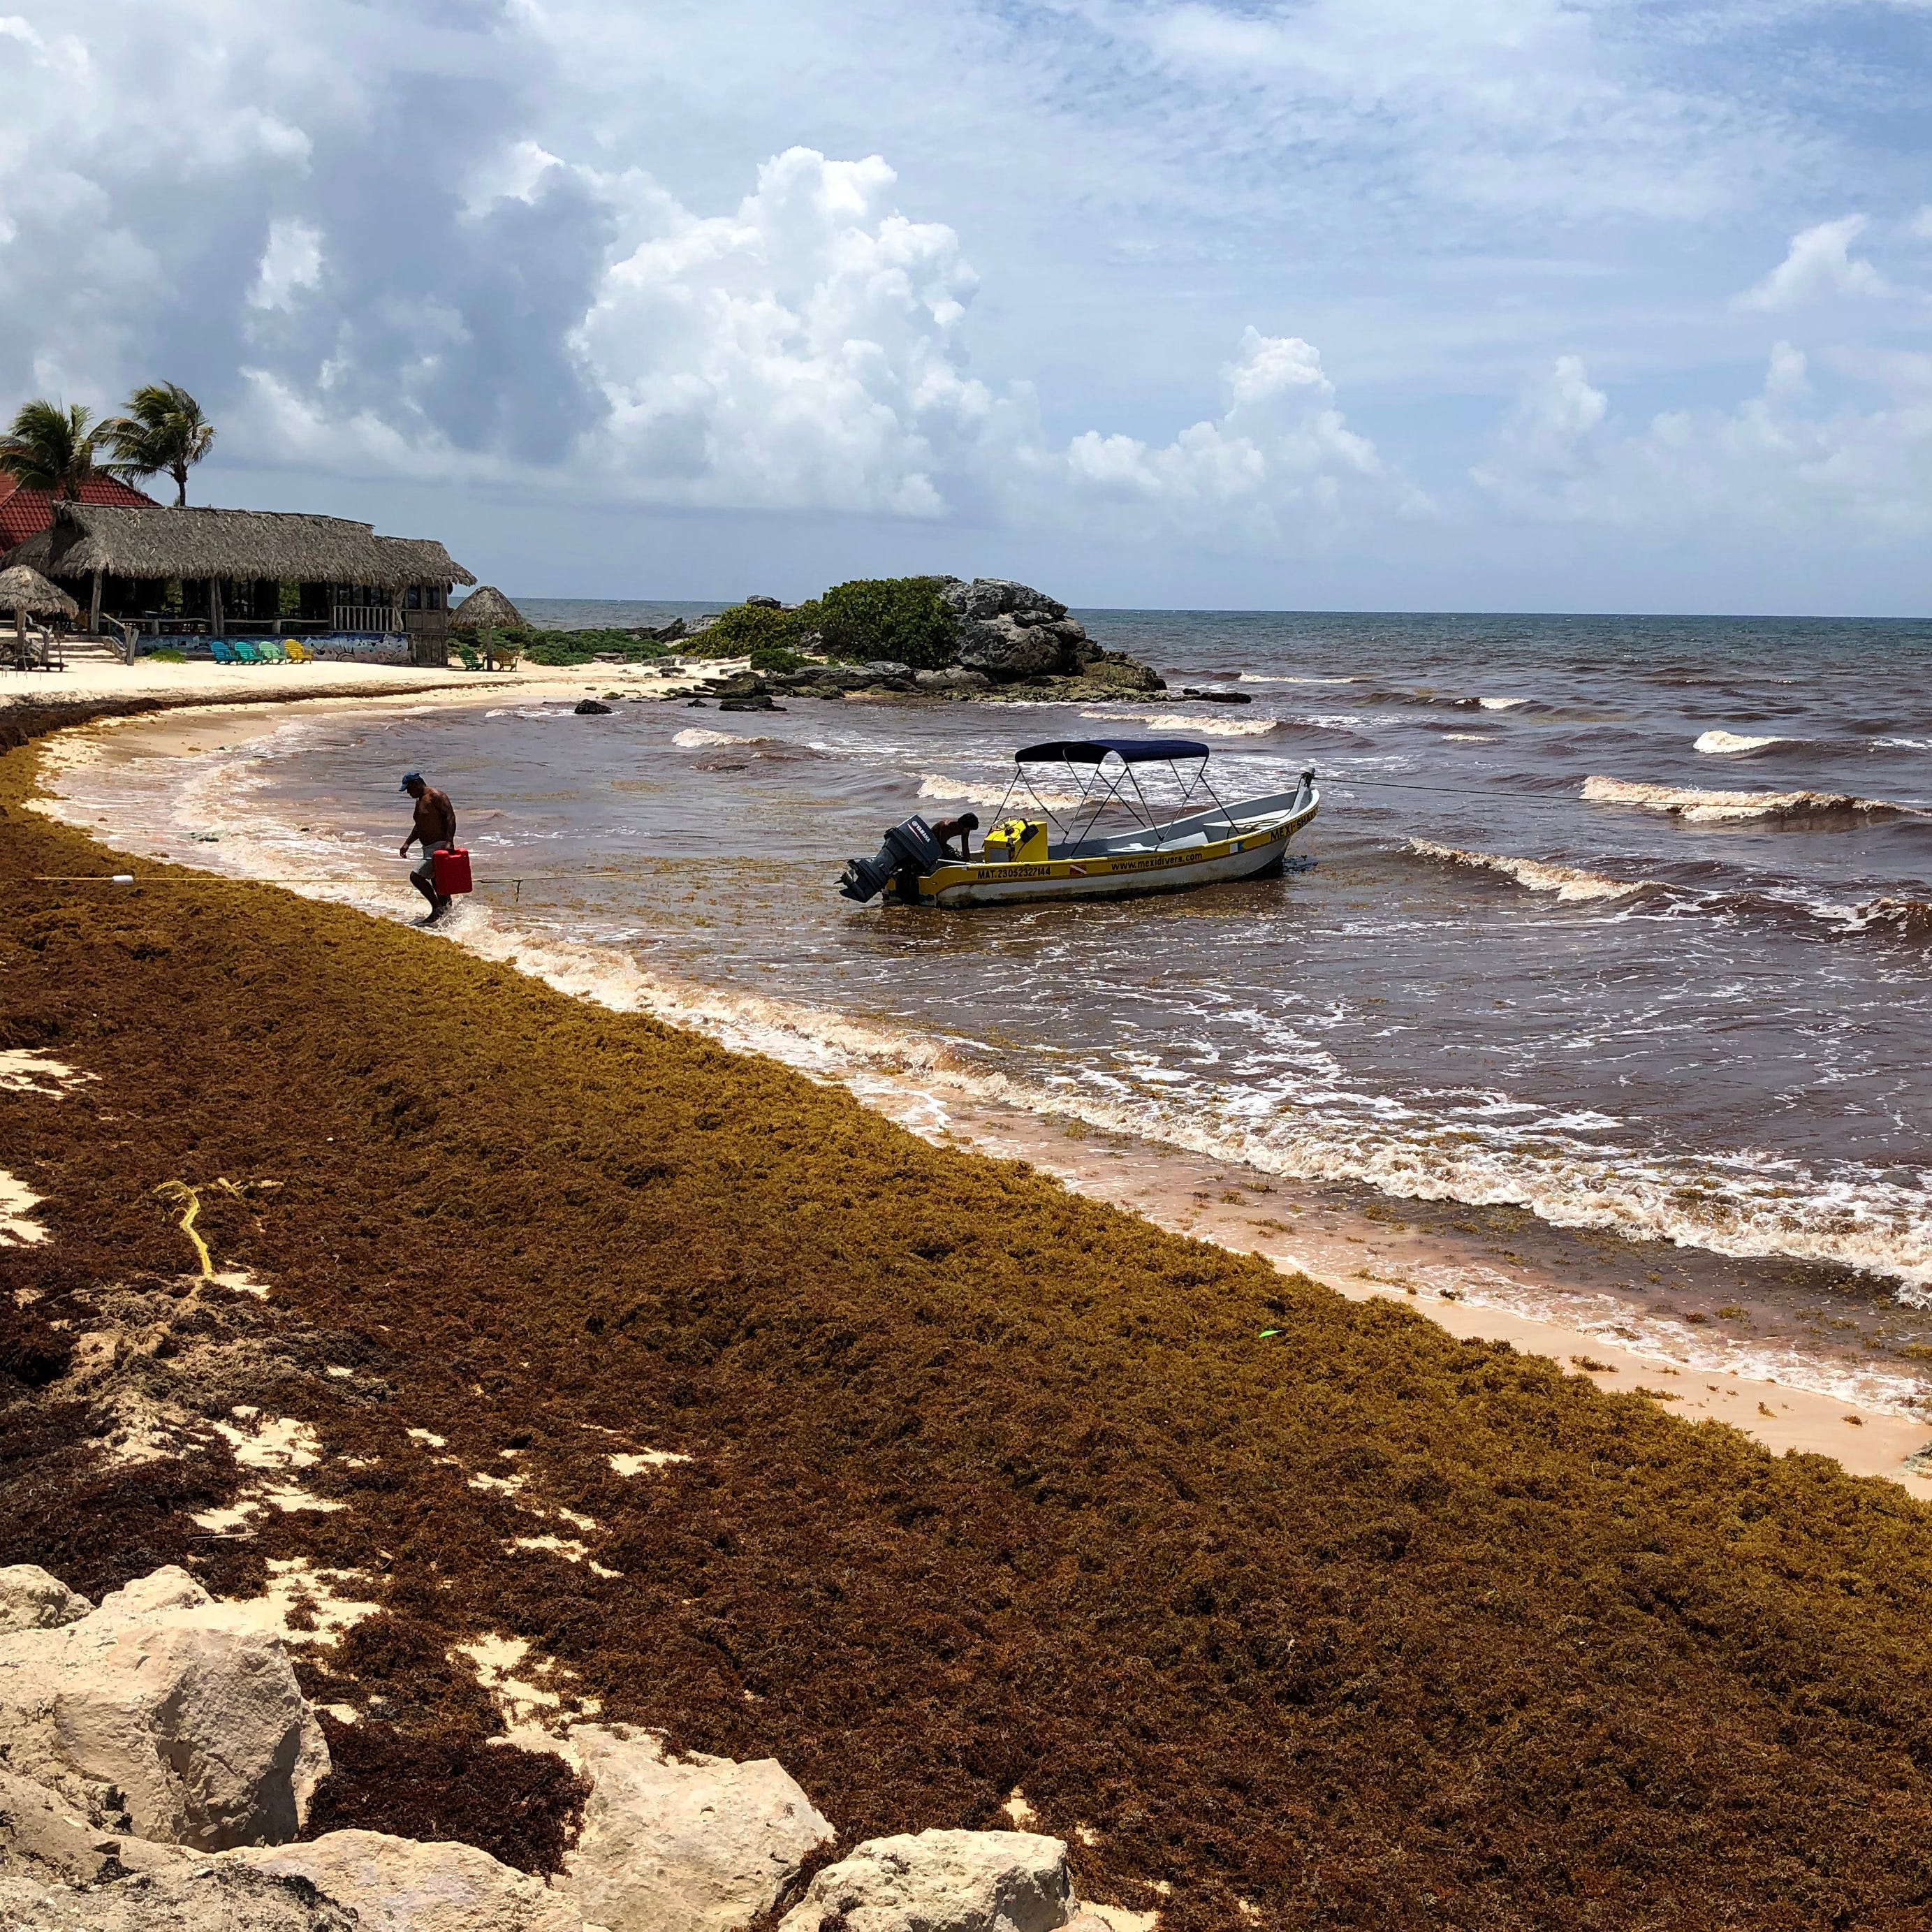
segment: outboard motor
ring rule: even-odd
[[[896,878],[901,881],[901,896],[910,899],[916,896],[918,878],[937,870],[946,856],[940,844],[922,818],[916,816],[886,831],[880,852],[872,859],[855,859],[847,862],[839,890],[842,896],[862,904],[879,895]]]

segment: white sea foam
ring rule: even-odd
[[[1529,703],[1529,700],[1522,698],[1481,697],[1477,700],[1480,707],[1486,710],[1504,711],[1519,707]]]
[[[680,730],[674,736],[672,743],[680,748],[691,749],[740,745],[750,741],[734,735],[702,728],[694,727]]]
[[[1552,862],[1467,850],[1417,838],[1408,840],[1409,849],[1420,856],[1441,862],[1496,872],[1534,891],[1553,892],[1561,902],[1574,902],[1618,899],[1648,890],[1652,882],[1621,880]]]
[[[1735,755],[1749,752],[1779,743],[1792,742],[1788,738],[1778,736],[1754,736],[1735,734],[1720,728],[1705,730],[1694,740],[1694,750],[1703,754]]]
[[[1682,788],[1594,776],[1586,779],[1580,796],[1587,802],[1636,807],[1697,823],[1743,822],[1762,819],[1802,818],[1853,813],[1876,818],[1903,814],[1923,815],[1918,808],[1851,795],[1804,790],[1779,793]]]
[[[1238,681],[1260,684],[1296,686],[1341,686],[1370,681],[1364,676],[1319,677],[1268,675],[1244,671],[1238,674]]]
[[[1260,736],[1274,730],[1279,721],[1272,717],[1233,718],[1209,716],[1162,712],[1151,715],[1111,710],[1088,710],[1079,714],[1083,719],[1138,724],[1150,730],[1184,731],[1191,735],[1231,737]]]
[[[967,803],[998,809],[1009,800],[1008,784],[981,783],[941,774],[927,774],[922,777],[917,795],[920,798],[938,801]],[[1078,795],[1035,786],[1030,791],[1023,786],[1012,797],[1016,810],[1024,810],[1036,800],[1040,805],[1054,810],[1075,809],[1082,802]]]

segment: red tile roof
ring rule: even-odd
[[[0,474],[0,556],[49,526],[53,520],[53,500],[46,492],[23,488],[10,475]],[[84,502],[128,506],[152,506],[156,500],[129,485],[110,476],[94,476],[82,484],[80,500]]]

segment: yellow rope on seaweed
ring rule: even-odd
[[[210,1251],[194,1225],[201,1209],[200,1191],[178,1179],[161,1183],[154,1191],[157,1196],[188,1203],[187,1210],[178,1226],[192,1244],[200,1260],[201,1279],[207,1282],[215,1279]],[[238,1196],[241,1190],[224,1178],[218,1179],[212,1184]]]

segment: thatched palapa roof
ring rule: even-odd
[[[112,577],[140,580],[230,578],[368,585],[376,587],[475,583],[476,580],[434,540],[380,537],[367,524],[319,514],[188,508],[143,508],[64,502],[57,506],[52,524],[15,548],[5,562],[30,566],[50,578],[76,580],[98,571]]]
[[[449,622],[453,627],[481,629],[485,628],[525,630],[530,628],[524,616],[504,594],[493,586],[484,586],[472,592],[460,605],[452,608]]]
[[[16,565],[0,571],[0,611],[24,612],[31,615],[76,615],[78,607],[73,598],[32,568]]]

